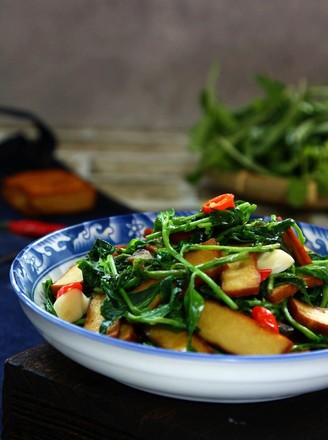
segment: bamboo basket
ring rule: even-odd
[[[224,191],[234,193],[240,197],[249,200],[278,205],[290,206],[287,195],[288,193],[288,180],[280,177],[260,175],[243,170],[235,173],[230,173],[214,171],[208,171],[207,177],[211,183],[219,186]],[[305,203],[300,209],[323,210],[328,208],[328,198],[320,197],[316,182],[308,181]]]

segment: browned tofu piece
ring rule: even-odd
[[[274,304],[278,304],[283,301],[286,297],[292,296],[299,291],[299,287],[297,285],[289,283],[285,283],[275,287],[272,292],[268,293],[267,298],[270,302]],[[314,276],[303,275],[302,277],[305,282],[307,287],[312,287],[319,286],[324,284],[323,280]]]
[[[75,282],[79,282],[83,285],[83,276],[82,272],[77,265],[78,264],[75,264],[69,268],[51,287],[52,293],[55,295],[61,287],[67,284]]]
[[[194,266],[200,265],[210,261],[216,258],[221,258],[221,252],[215,249],[209,250],[208,249],[202,250],[192,250],[185,253],[184,258],[190,263]],[[204,272],[213,279],[217,278],[223,270],[225,266],[218,266],[208,270]],[[218,245],[217,241],[213,238],[212,238],[201,244],[206,245]],[[196,284],[201,284],[202,280],[196,277]]]
[[[102,294],[93,294],[92,298],[91,298],[87,312],[86,319],[84,324],[84,328],[95,332],[99,332],[100,327],[105,318],[101,314],[101,306],[104,300],[105,296]],[[118,337],[120,330],[120,321],[118,320],[114,323],[108,327],[106,334],[113,337]]]
[[[118,338],[122,340],[136,342],[137,340],[137,335],[134,327],[131,323],[125,322],[121,322],[120,324]]]
[[[282,237],[286,246],[287,246],[297,262],[301,266],[311,264],[312,260],[303,244],[301,242],[291,227],[289,227],[285,232]]]
[[[222,272],[221,277],[222,289],[228,296],[235,297],[253,295],[258,294],[261,280],[257,265],[256,253],[250,253],[247,259],[230,263],[228,264],[226,269]]]
[[[145,333],[149,340],[159,347],[172,350],[180,351],[184,352],[187,351],[188,335],[187,331],[183,330],[176,331],[172,330],[160,325],[150,326],[145,327]],[[202,338],[197,335],[193,335],[191,343],[192,347],[198,352],[212,353],[214,351]]]
[[[204,308],[198,321],[199,335],[210,344],[218,347],[228,353],[243,355],[266,355],[286,353],[290,351],[293,345],[291,341],[283,335],[274,333],[261,327],[251,318],[237,311],[233,310],[214,301],[206,299]]]
[[[291,298],[288,303],[288,308],[290,312],[294,319],[302,325],[307,327],[311,330],[318,333],[328,336],[328,308],[323,308],[310,305],[298,300],[294,298]]]

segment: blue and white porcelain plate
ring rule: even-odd
[[[89,331],[59,319],[45,311],[43,306],[44,300],[42,282],[50,278],[57,279],[77,260],[91,248],[96,238],[102,238],[114,244],[127,243],[133,238],[142,236],[144,229],[152,226],[157,213],[137,213],[94,220],[66,228],[48,235],[32,243],[22,250],[13,262],[10,272],[11,283],[27,316],[47,341],[66,356],[88,368],[130,386],[152,393],[182,399],[209,402],[255,402],[280,399],[328,388],[328,350],[272,356],[244,356],[220,354],[181,353],[119,340]],[[299,223],[306,238],[306,245],[315,251],[327,255],[328,251],[328,229],[304,223]],[[189,215],[191,211],[176,212],[180,215]]]

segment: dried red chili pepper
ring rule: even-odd
[[[30,219],[22,219],[20,220],[12,220],[8,221],[0,222],[0,229],[8,231],[17,234],[33,238],[41,237],[47,234],[63,228],[66,226],[64,224],[60,224],[48,223],[36,220]]]
[[[203,213],[208,214],[214,212],[218,210],[224,210],[230,208],[235,208],[234,195],[230,193],[226,193],[215,197],[207,201],[203,204],[202,209]]]

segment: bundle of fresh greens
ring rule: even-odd
[[[215,65],[210,74],[206,88],[201,92],[200,101],[202,113],[199,120],[190,131],[190,148],[201,156],[196,169],[189,177],[192,182],[197,182],[209,169],[221,172],[235,172],[243,170],[266,176],[279,176],[288,180],[288,203],[294,207],[300,207],[305,203],[307,185],[310,181],[315,183],[321,197],[328,197],[328,86],[309,86],[302,80],[296,87],[290,86],[262,74],[257,76],[257,81],[263,93],[263,97],[255,98],[241,108],[231,109],[220,100],[217,90],[218,69]]]
[[[328,259],[305,248],[302,231],[292,218],[280,219],[273,215],[267,219],[253,217],[256,205],[240,200],[235,201],[233,194],[224,194],[207,201],[198,212],[185,216],[177,215],[172,208],[158,213],[152,228],[144,231],[144,238],[134,238],[128,244],[120,246],[98,239],[88,254],[55,283],[50,280],[45,283],[47,310],[61,318],[80,325],[87,329],[121,339],[177,350],[213,353],[252,354],[276,354],[328,347]]]

